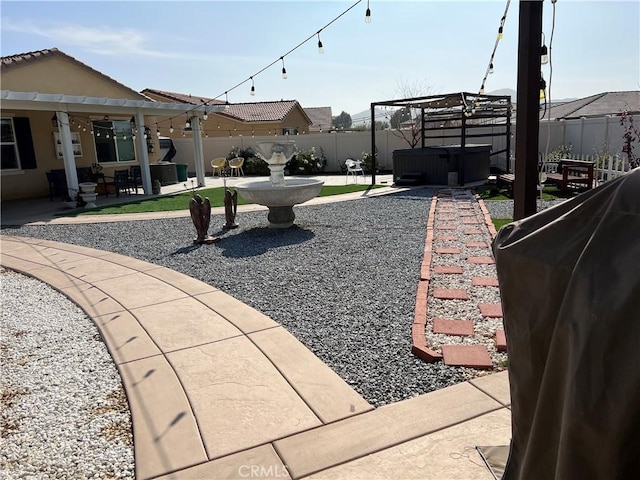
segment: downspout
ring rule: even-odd
[[[65,173],[68,189],[68,194],[73,200],[79,192],[79,187],[75,160],[70,130],[68,112],[56,111],[56,117],[59,128],[60,139],[62,148]]]
[[[136,138],[137,144],[137,151],[140,155],[138,160],[140,165],[142,185],[143,189],[145,195],[152,195],[152,185],[150,171],[148,152],[147,141],[144,137],[145,130],[144,115],[139,112],[135,114],[135,118],[137,130]]]

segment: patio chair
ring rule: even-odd
[[[135,190],[136,195],[138,192],[138,187],[142,188],[142,183],[141,166],[131,166],[129,174],[131,184]]]
[[[367,180],[362,167],[361,161],[357,161],[348,157],[345,162],[346,169],[346,173],[345,184],[347,183],[349,176],[352,176],[354,180],[354,183],[357,183],[357,175],[360,174],[362,175],[363,179]]]
[[[49,185],[50,201],[53,201],[54,196],[59,196],[63,199],[69,194],[67,184],[65,170],[56,169],[46,173]]]
[[[128,168],[123,170],[114,170],[113,183],[115,185],[115,189],[116,197],[118,197],[121,191],[125,192],[129,195],[131,195],[131,191],[135,188],[129,174]]]
[[[244,176],[244,173],[242,168],[244,163],[244,158],[242,157],[236,157],[230,160],[229,161],[229,166],[231,170],[231,176],[233,176],[235,171],[235,176],[240,176],[240,175]]]
[[[215,176],[217,171],[219,176],[221,175],[222,171],[225,167],[226,162],[226,158],[222,157],[217,157],[219,158],[216,158],[211,161],[211,165],[213,169],[213,176]]]

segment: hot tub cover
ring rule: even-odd
[[[504,325],[507,338],[512,409],[512,439],[503,479],[621,479],[640,478],[640,168],[555,207],[503,227],[494,241],[493,247],[502,299]]]

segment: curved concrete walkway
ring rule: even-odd
[[[44,240],[1,235],[1,265],[45,281],[77,303],[95,322],[120,372],[132,414],[137,479],[184,479],[299,478],[328,479],[493,479],[474,446],[508,444],[511,433],[507,372],[487,376],[375,409],[278,323],[212,286],[166,268],[105,251]]]

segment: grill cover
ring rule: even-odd
[[[622,479],[639,478],[640,472],[640,168],[552,208],[503,227],[494,241],[493,247],[502,299],[505,331],[507,337],[512,408],[512,439],[503,479]]]

